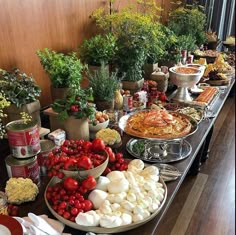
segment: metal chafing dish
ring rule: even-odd
[[[174,101],[185,102],[192,101],[192,99],[189,93],[188,89],[195,86],[200,80],[204,73],[204,71],[201,67],[197,68],[192,68],[194,71],[194,73],[189,74],[181,73],[180,73],[176,70],[179,68],[189,68],[189,66],[174,66],[176,67],[172,67],[169,69],[170,75],[170,81],[178,87],[176,91],[175,91],[170,95],[169,99]]]

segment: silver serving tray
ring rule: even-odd
[[[151,140],[166,141],[170,141],[182,139],[187,137],[193,134],[197,131],[198,127],[198,122],[194,119],[189,116],[183,114],[177,113],[185,117],[191,122],[192,126],[190,133],[183,137],[177,138],[168,138],[164,139],[158,138],[148,138],[142,137],[142,138],[146,139]],[[128,114],[127,114],[121,117],[119,121],[119,128],[123,131],[125,132],[125,129],[127,121],[129,117],[138,112],[133,112]],[[135,137],[141,138],[141,137],[134,135],[131,135]],[[145,111],[143,110],[141,111],[137,111],[140,112]]]
[[[156,141],[152,141],[144,139],[136,139],[132,138],[127,142],[126,147],[127,150],[129,154],[130,154],[134,157],[142,160],[147,162],[156,163],[167,163],[176,162],[182,160],[186,158],[191,154],[192,148],[190,144],[186,140],[182,139],[171,141],[162,142]],[[137,151],[134,146],[138,143],[144,146],[141,150],[142,151]],[[161,154],[164,152],[159,151],[161,147],[164,143],[166,146],[165,150],[164,150],[166,154]],[[145,146],[150,143],[152,143],[154,147],[150,148],[146,148]],[[154,148],[156,144],[157,148]]]

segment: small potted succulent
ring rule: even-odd
[[[102,111],[108,109],[114,109],[114,97],[115,91],[120,88],[119,87],[120,82],[117,76],[118,72],[112,72],[110,75],[110,72],[106,69],[104,64],[102,62],[101,68],[93,73],[88,73],[89,85],[93,90],[93,95],[97,110]]]
[[[106,65],[107,65],[113,61],[117,48],[116,43],[116,39],[112,33],[108,33],[104,35],[99,34],[87,40],[84,40],[82,44],[79,48],[79,54],[81,59],[84,63],[88,64],[89,68],[93,70],[99,69],[101,65],[102,62]]]
[[[46,48],[38,51],[37,50],[37,54],[43,67],[48,74],[51,82],[51,95],[53,101],[57,99],[65,98],[69,87],[75,87],[79,86],[82,79],[81,71],[82,71],[84,67],[77,56],[75,52],[65,55],[67,54],[60,53]]]
[[[8,122],[20,119],[21,117],[20,113],[25,112],[32,116],[32,120],[37,122],[39,126],[41,126],[40,111],[40,103],[38,99],[41,93],[41,89],[35,82],[34,78],[22,72],[18,69],[13,69],[12,71],[8,71],[0,69],[0,93],[2,93],[7,101],[8,101],[12,104],[10,106],[5,108],[4,111],[7,115],[5,122]]]

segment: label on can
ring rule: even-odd
[[[40,184],[39,171],[39,166],[37,161],[37,157],[33,157],[25,160],[17,159],[10,155],[5,159],[7,171],[9,177],[19,177],[28,178],[32,179],[33,182],[38,185]]]
[[[127,112],[132,111],[133,107],[133,97],[130,95],[124,95],[123,98],[123,111]]]
[[[13,156],[19,158],[25,158],[35,156],[40,150],[40,139],[39,130],[37,125],[34,126],[30,128],[17,130],[16,130],[12,128],[7,128],[7,133],[9,144],[10,145]],[[12,123],[14,124],[14,122],[16,123],[20,121],[14,121]]]

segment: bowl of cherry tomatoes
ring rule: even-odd
[[[109,160],[109,153],[105,149],[106,147],[104,143],[101,139],[94,139],[92,142],[83,140],[65,140],[63,144],[57,149],[53,149],[51,153],[48,154],[48,158],[46,162],[46,166],[49,177],[56,176],[60,178],[67,176],[84,178],[90,175],[96,178],[100,176],[104,172],[107,167]]]
[[[105,113],[98,111],[97,111],[95,115],[95,119],[89,122],[89,128],[90,132],[96,132],[107,127],[109,124],[109,116]]]

